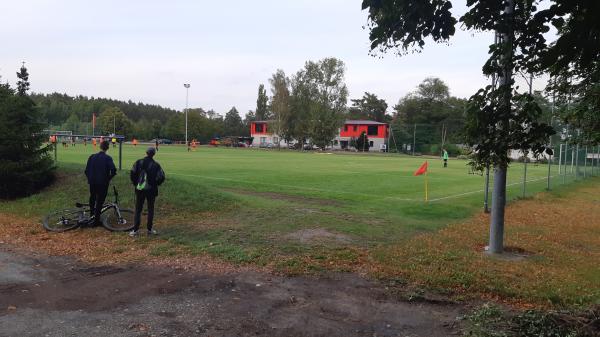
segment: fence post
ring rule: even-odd
[[[550,191],[551,187],[550,188],[551,181],[550,183],[551,177],[551,166],[554,154],[554,150],[550,156],[548,153],[548,165],[547,182],[547,190]]]
[[[122,138],[119,142],[119,170],[123,169],[122,168],[122,146],[123,140]]]
[[[568,147],[568,142],[566,142],[565,145],[565,150],[563,170],[563,184],[565,184],[566,180],[567,167],[567,163]]]
[[[588,151],[588,147],[586,144],[585,148],[584,163],[584,180],[587,176],[587,161]]]
[[[558,174],[560,177],[562,170],[561,172],[562,164],[562,160],[563,148],[563,144],[559,144],[559,153],[558,170]]]
[[[523,177],[522,194],[523,199],[526,195],[526,188],[527,170],[527,165],[528,155],[526,151],[523,151],[524,157],[524,168]]]
[[[575,164],[575,179],[578,180],[579,176],[579,145],[578,143],[576,147]]]
[[[414,126],[413,137],[413,142],[412,155],[415,156],[416,137],[416,129],[417,125],[415,122]]]
[[[489,164],[486,168],[486,175],[484,185],[485,183],[484,190],[484,211],[485,213],[489,213],[488,199],[489,199],[489,177],[490,179],[489,170]]]

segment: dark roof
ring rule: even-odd
[[[383,123],[375,121],[367,120],[347,120],[346,119],[345,124],[355,125],[357,124],[364,125],[387,125],[387,123]]]

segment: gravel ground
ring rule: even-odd
[[[272,336],[447,336],[459,333],[456,317],[460,315],[461,306],[403,302],[393,297],[382,287],[352,274],[336,274],[326,278],[284,277],[249,271],[216,274],[154,266],[118,265],[104,266],[86,265],[71,258],[26,254],[3,244],[0,248],[0,336]]]

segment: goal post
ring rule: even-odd
[[[75,139],[83,139],[85,143],[87,140],[98,139],[104,139],[109,141],[114,138],[118,144],[118,170],[122,170],[122,147],[125,137],[121,135],[109,135],[105,136],[99,135],[89,135],[75,134],[69,133],[68,135],[65,131],[53,132],[55,131],[49,133],[55,157],[55,162],[58,162],[58,153],[57,155],[58,147],[57,145],[60,139],[62,142],[67,136],[71,142]]]

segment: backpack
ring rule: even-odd
[[[141,191],[147,191],[151,189],[152,188],[151,184],[148,183],[147,178],[147,171],[146,173],[147,168],[145,168],[142,164],[142,168],[139,174],[136,187],[136,190]],[[152,162],[149,164],[152,165]]]

